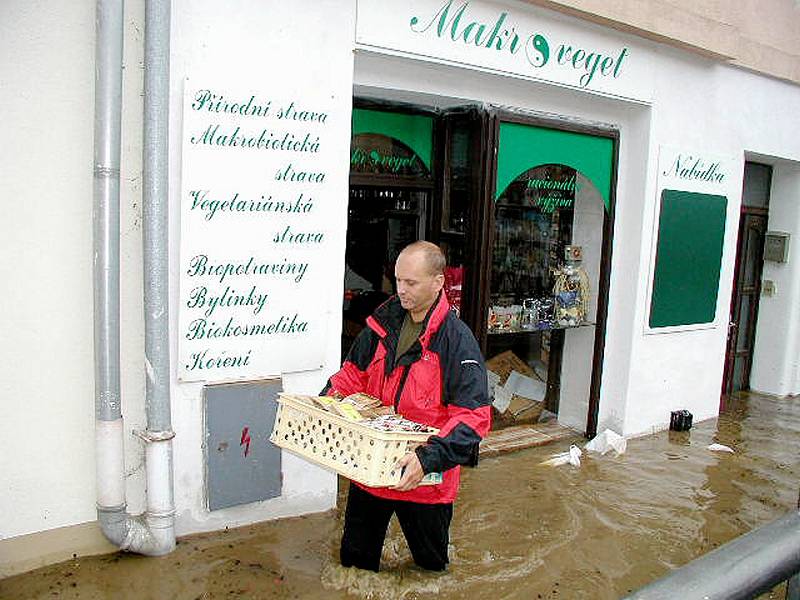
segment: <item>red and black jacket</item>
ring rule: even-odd
[[[330,378],[324,393],[334,391],[344,395],[363,392],[381,399],[384,405],[392,405],[398,413],[411,420],[438,428],[440,433],[415,450],[425,473],[442,472],[442,484],[422,486],[407,492],[384,488],[361,487],[379,497],[425,503],[449,503],[454,501],[459,487],[460,466],[477,464],[478,445],[490,428],[490,407],[485,366],[478,344],[469,328],[451,311],[445,294],[441,293],[427,314],[422,332],[408,351],[398,358],[395,353],[402,324],[406,314],[396,296],[386,301],[367,320],[367,326],[356,339],[340,371]]]

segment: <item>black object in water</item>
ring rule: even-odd
[[[692,414],[687,410],[671,411],[670,430],[675,431],[686,431],[692,428]]]

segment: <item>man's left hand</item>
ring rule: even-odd
[[[396,468],[403,469],[401,478],[398,484],[391,488],[400,491],[409,491],[416,488],[425,475],[422,466],[416,453],[412,451],[403,456],[397,463]]]

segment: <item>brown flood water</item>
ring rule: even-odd
[[[800,397],[781,400],[752,395],[732,400],[721,418],[694,425],[689,433],[664,432],[629,441],[626,455],[584,456],[581,468],[543,466],[538,463],[568,448],[569,441],[483,460],[478,469],[466,471],[451,530],[451,563],[444,575],[415,570],[399,528],[393,520],[384,550],[381,574],[342,568],[336,563],[342,515],[338,511],[183,538],[173,554],[159,559],[123,554],[73,560],[0,581],[0,598],[160,599],[273,598],[333,599],[340,598],[396,599],[439,598],[545,599],[616,599],[743,533],[778,517],[796,507],[800,482]],[[714,441],[732,447],[736,454],[711,452],[706,447]],[[783,592],[775,590],[763,598],[783,598]]]

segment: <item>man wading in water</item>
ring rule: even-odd
[[[485,366],[478,344],[470,330],[453,312],[443,291],[445,259],[437,245],[419,240],[406,247],[397,258],[395,269],[397,294],[378,307],[367,320],[367,326],[356,338],[340,371],[331,377],[323,393],[340,396],[361,392],[376,397],[407,419],[438,428],[440,433],[403,457],[397,465],[403,469],[401,480],[393,488],[374,488],[350,482],[340,554],[342,565],[378,571],[383,543],[391,516],[396,514],[416,564],[428,570],[444,571],[448,560],[449,527],[460,478],[460,465],[474,466],[477,462],[479,442],[490,428],[490,407]],[[427,473],[442,473],[440,484],[418,486]]]

